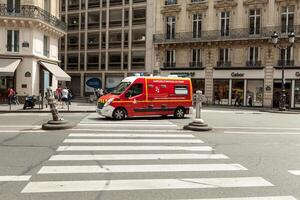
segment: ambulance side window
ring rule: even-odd
[[[128,91],[126,95],[126,97],[130,98],[131,97],[141,94],[142,94],[143,90],[143,84],[136,84],[132,85],[130,89]]]
[[[175,91],[175,94],[178,95],[187,95],[188,93],[188,87],[186,86],[176,86],[174,87]]]

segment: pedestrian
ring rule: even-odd
[[[248,99],[248,103],[251,108],[253,105],[253,99],[251,95],[249,95]]]
[[[66,88],[62,89],[61,94],[62,105],[61,108],[63,109],[64,108],[64,104],[67,104],[68,102],[69,96],[69,92],[67,88],[65,87]]]
[[[234,106],[238,105],[239,107],[241,104],[241,99],[239,94],[237,93],[235,96],[235,101]]]
[[[58,104],[62,105],[61,99],[62,101],[61,97],[62,99],[62,90],[61,85],[58,85],[58,87],[55,92],[55,98],[57,99],[58,103]]]
[[[8,91],[8,102],[10,106],[13,101],[14,96],[15,94],[15,90],[14,92],[13,88],[9,88]]]
[[[18,95],[16,91],[13,97],[13,100],[14,104],[19,105],[20,105],[18,98]]]
[[[71,105],[71,100],[73,97],[71,90],[67,88],[68,90],[68,104]]]

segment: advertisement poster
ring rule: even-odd
[[[94,92],[94,90],[102,87],[102,83],[100,79],[97,77],[86,77],[85,84],[85,92]]]
[[[117,86],[124,78],[125,77],[119,76],[110,76],[106,77],[106,90],[109,92],[113,90],[113,88]]]

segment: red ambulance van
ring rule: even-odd
[[[192,106],[192,86],[190,78],[160,77],[148,77],[134,76],[125,78],[112,92],[99,98],[96,112],[103,116],[120,120],[129,117],[135,116],[158,115],[166,116],[167,115],[173,115],[177,118],[183,118],[185,114],[189,114]]]

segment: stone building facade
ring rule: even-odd
[[[212,104],[269,107],[277,107],[281,88],[281,67],[285,66],[285,86],[287,90],[287,105],[292,108],[300,108],[300,9],[300,0],[157,0],[155,6],[155,25],[153,41],[155,53],[154,72],[163,75],[175,74],[192,78],[194,89],[203,90],[208,102]],[[285,48],[288,44],[288,34],[293,31],[296,35],[296,41],[293,47],[281,50],[274,47],[270,42],[271,36],[275,30],[279,35],[280,45]]]
[[[138,0],[61,0],[61,17],[68,25],[68,34],[61,40],[60,57],[62,61],[61,66],[72,77],[72,81],[68,85],[76,96],[85,96],[93,93],[95,88],[101,88],[109,90],[117,85],[123,78],[136,73],[145,74],[150,74],[152,67],[152,61],[154,61],[152,44],[153,18],[153,1]]]
[[[19,96],[36,95],[43,94],[47,87],[51,86],[56,88],[59,81],[69,81],[70,77],[58,66],[59,62],[58,57],[58,39],[66,33],[66,27],[65,23],[59,20],[59,0],[0,0],[0,87],[0,102],[5,102],[7,99],[7,92],[8,88],[14,88]]]

